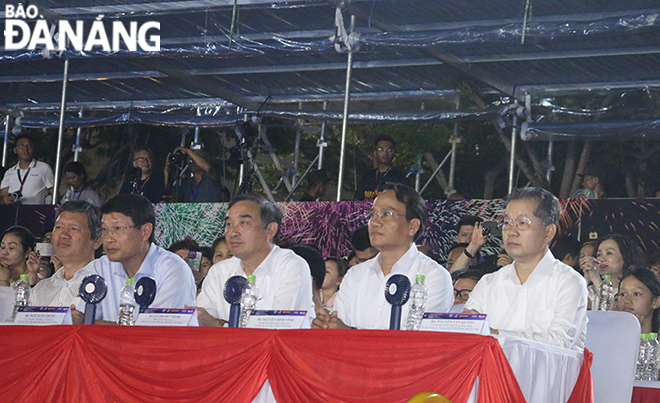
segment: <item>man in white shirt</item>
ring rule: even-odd
[[[14,167],[7,169],[0,185],[0,198],[4,204],[11,204],[15,202],[23,204],[45,204],[47,201],[47,197],[53,193],[54,177],[51,167],[45,163],[34,159],[34,142],[28,135],[21,135],[16,138],[15,143],[14,152],[18,157],[18,162]]]
[[[556,233],[560,210],[559,201],[549,192],[540,188],[521,188],[513,191],[509,197],[502,226],[503,243],[507,253],[515,261],[496,272],[485,276],[475,285],[463,312],[487,314],[491,329],[491,333],[526,338],[549,344],[582,351],[586,340],[586,326],[587,290],[585,280],[573,269],[554,258],[548,246]]]
[[[213,265],[203,283],[202,290],[197,299],[198,318],[200,326],[224,326],[229,319],[230,305],[224,298],[223,293],[226,281],[231,277],[237,275],[242,276],[255,275],[259,295],[256,310],[308,310],[312,305],[312,283],[307,262],[291,250],[279,248],[274,243],[281,226],[282,215],[279,208],[258,194],[244,194],[236,197],[231,203],[227,212],[225,236],[233,257]]]
[[[449,312],[454,299],[451,277],[445,269],[430,258],[417,250],[414,242],[423,232],[427,216],[426,203],[416,191],[404,185],[388,183],[376,199],[370,212],[368,226],[371,244],[381,252],[374,258],[352,267],[345,275],[334,303],[335,312],[329,313],[317,309],[317,315],[312,324],[312,328],[346,328],[389,329],[391,306],[385,299],[385,283],[394,274],[406,275],[413,285],[417,275],[424,275],[428,293],[426,304],[426,312]],[[407,317],[410,304],[410,299],[402,308],[402,319]]]
[[[107,295],[97,306],[97,324],[116,324],[118,318],[120,292],[127,278],[134,278],[136,283],[141,277],[150,277],[155,281],[157,288],[156,296],[150,308],[184,308],[195,303],[196,287],[192,272],[187,264],[178,256],[154,244],[155,213],[152,204],[142,196],[131,194],[119,194],[106,202],[101,208],[102,218],[101,234],[106,255],[97,260],[95,264],[95,273],[103,277],[108,285]],[[82,323],[82,316],[78,313],[74,318],[74,323]]]
[[[86,201],[70,201],[62,205],[57,211],[55,223],[52,233],[52,243],[56,254],[63,265],[54,275],[41,281],[31,290],[30,305],[37,306],[73,306],[83,310],[85,304],[78,295],[80,285],[84,278],[93,272],[95,250],[101,245],[100,230],[101,224],[96,208]]]

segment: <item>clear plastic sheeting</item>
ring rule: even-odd
[[[409,112],[353,112],[348,114],[348,121],[353,122],[386,122],[409,121],[434,121],[438,122],[445,121],[468,120],[487,120],[495,118],[498,115],[500,108],[491,108],[491,109],[471,111],[431,111]],[[274,116],[289,119],[300,119],[334,121],[340,121],[344,118],[342,112],[322,111],[317,112],[295,111],[266,111],[259,113],[264,116]]]
[[[286,119],[303,119],[319,121],[340,121],[344,118],[341,112],[323,111],[297,111],[293,112],[283,111],[261,111],[257,112],[247,112],[238,114],[191,116],[171,114],[156,114],[132,112],[103,118],[85,117],[65,117],[63,127],[70,128],[105,126],[132,123],[138,123],[152,125],[161,125],[187,127],[213,127],[232,126],[244,121],[245,116],[258,115],[264,117],[276,117]],[[485,110],[469,111],[434,111],[412,112],[356,112],[349,114],[348,121],[356,122],[437,121],[435,122],[461,120],[490,120],[498,115],[498,107]],[[59,117],[21,117],[18,125],[28,128],[59,128]]]
[[[582,140],[590,139],[604,141],[622,141],[656,139],[660,139],[660,119],[654,119],[652,120],[616,121],[602,122],[575,123],[557,124],[544,124],[525,122],[522,124],[520,133],[521,137],[524,141],[546,141],[550,140],[557,141]]]

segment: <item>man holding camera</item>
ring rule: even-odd
[[[210,158],[208,154],[202,150],[193,150],[183,147],[178,147],[174,152],[168,155],[167,164],[168,167],[174,164],[182,166],[181,171],[183,174],[178,189],[177,202],[228,202],[230,197],[229,191],[217,181],[215,170],[210,163]],[[166,180],[169,175],[168,169],[166,169]]]
[[[18,163],[13,167],[7,170],[0,184],[0,198],[3,204],[9,204],[16,203],[34,205],[47,203],[47,197],[53,194],[54,175],[50,165],[34,159],[34,142],[28,135],[19,135],[15,141],[14,152],[18,157]]]

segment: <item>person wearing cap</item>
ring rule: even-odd
[[[582,188],[575,192],[571,197],[593,199],[606,197],[604,187],[601,178],[603,177],[602,172],[597,166],[589,166],[580,174],[578,176],[582,177]]]
[[[215,169],[210,163],[210,156],[205,152],[201,150],[193,150],[183,147],[178,147],[173,152],[185,154],[188,158],[187,166],[190,176],[182,179],[179,189],[178,202],[225,202],[229,201],[230,195],[228,189],[217,181]],[[170,159],[168,154],[167,164],[170,164]]]
[[[324,170],[318,170],[310,172],[307,176],[308,188],[304,196],[301,197],[299,201],[321,201],[326,192],[327,188],[328,180],[326,174]]]
[[[415,242],[423,233],[428,215],[425,202],[415,190],[404,185],[388,183],[376,199],[368,213],[369,218],[368,227],[371,244],[380,251],[375,257],[351,268],[344,277],[333,306],[334,311],[330,313],[324,310],[317,310],[317,315],[312,324],[312,328],[333,329],[349,328],[378,329],[389,329],[391,306],[385,298],[386,283],[395,275],[405,275],[413,285],[418,275],[424,276],[427,289],[426,312],[449,312],[454,300],[451,277],[448,271],[428,256],[418,251]],[[402,307],[402,321],[401,328],[404,328],[411,304],[409,299]]]

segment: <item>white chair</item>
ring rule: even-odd
[[[633,315],[627,312],[603,311],[588,311],[588,318],[586,348],[593,353],[592,373],[594,389],[594,397],[595,403],[629,403],[631,400],[636,369],[636,364],[641,331],[638,319]]]

